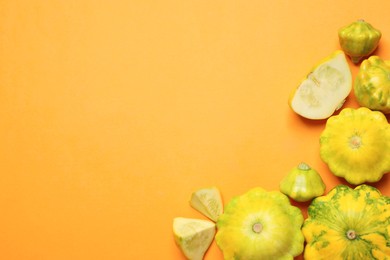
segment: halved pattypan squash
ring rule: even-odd
[[[303,252],[303,246],[304,240],[301,228],[303,221],[303,216],[299,208],[292,206],[287,196],[278,191],[267,192],[261,188],[255,188],[240,196],[234,197],[225,207],[224,213],[218,218],[217,227],[216,242],[219,248],[223,251],[224,259],[228,260],[241,259],[292,259]]]
[[[317,171],[312,168],[306,163],[302,162],[297,166],[292,169],[282,180],[280,184],[280,191],[288,196],[294,200],[300,202],[305,202],[310,200],[316,197],[323,195],[326,187],[321,177]]]
[[[327,120],[325,128],[320,137],[320,155],[322,159],[328,166],[331,172],[338,177],[342,177],[351,184],[358,185],[367,182],[375,182],[380,180],[384,174],[390,172],[390,126],[382,112],[374,111],[364,107],[357,108],[359,109],[347,108],[343,109],[339,115],[332,116]]]
[[[386,61],[377,56],[372,56],[362,62],[354,84],[354,92],[357,100],[360,105],[371,109],[380,111],[386,114],[390,113],[390,61]]]
[[[390,259],[390,198],[381,194],[377,189],[368,185],[361,185],[353,189],[345,185],[339,185],[334,188],[325,196],[318,197],[313,200],[308,209],[308,217],[304,222],[302,229],[305,239],[307,243],[305,248],[304,257],[309,260],[334,259],[334,260],[343,259],[353,260],[368,259]]]
[[[340,45],[343,50],[347,55],[351,57],[352,62],[356,64],[365,57],[370,55],[377,47],[381,38],[381,33],[378,29],[374,28],[371,24],[362,19],[360,19],[339,29],[338,33]]]
[[[337,50],[317,63],[305,76],[291,93],[288,100],[288,103],[291,109],[297,114],[305,118],[316,120],[326,119],[332,115],[341,108],[352,89],[352,76],[351,71],[343,51]]]

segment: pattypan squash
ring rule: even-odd
[[[280,191],[296,201],[301,202],[305,202],[310,200],[316,197],[323,195],[325,191],[325,185],[321,177],[317,171],[312,168],[306,163],[302,162],[297,166],[292,169],[285,178],[283,178],[280,184]]]
[[[357,100],[360,105],[371,109],[380,111],[386,114],[390,113],[390,61],[386,61],[377,56],[372,56],[362,62],[354,84],[354,92]]]
[[[320,137],[320,156],[334,175],[345,178],[350,184],[357,185],[367,182],[375,182],[380,180],[384,174],[390,172],[390,126],[382,112],[372,111],[364,106],[356,109],[350,108],[345,108],[337,115],[332,116],[327,120],[325,128]]]
[[[306,242],[307,242],[304,253],[304,258],[308,260],[312,260],[331,259],[335,260],[344,259],[348,260],[373,259],[390,259],[390,198],[381,194],[376,188],[364,184],[353,189],[345,185],[339,185],[334,188],[325,196],[318,197],[313,200],[308,208],[308,217],[304,222],[302,229]]]
[[[244,259],[292,259],[303,252],[303,247],[304,239],[301,231],[301,227],[303,223],[303,216],[299,208],[291,205],[287,196],[278,191],[266,191],[261,188],[255,188],[242,195],[234,197],[225,207],[224,212],[218,219],[217,226],[216,243],[223,253],[225,260]]]
[[[377,47],[381,38],[381,32],[375,28],[369,23],[363,20],[364,19],[360,19],[352,23],[339,29],[338,33],[340,46],[347,55],[351,58],[352,62],[356,64],[361,61],[364,57],[369,56]]]

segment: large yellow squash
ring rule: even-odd
[[[357,109],[350,108],[346,108],[341,111],[339,115],[332,116],[327,121],[326,126],[320,137],[320,155],[323,161],[328,165],[331,172],[336,176],[345,178],[350,184],[358,185],[367,182],[375,182],[380,180],[384,174],[390,172],[390,127],[385,116],[380,112],[361,107]]]
[[[234,197],[225,207],[225,212],[218,218],[217,225],[216,243],[223,252],[224,260],[233,260],[240,259],[244,260],[258,259],[271,260],[280,259],[291,260],[296,256],[302,253],[304,239],[301,231],[301,227],[303,223],[303,216],[299,208],[292,206],[287,196],[278,191],[273,191],[269,192],[259,188],[255,188],[240,196]]]
[[[345,185],[339,185],[334,188],[325,196],[318,197],[313,200],[308,209],[308,217],[304,222],[302,229],[305,239],[307,243],[305,248],[304,257],[308,260],[344,260],[390,259],[390,198],[381,194],[376,188],[366,185],[361,185],[353,189]]]

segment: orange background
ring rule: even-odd
[[[389,1],[290,0],[270,1],[183,1],[56,0],[50,1],[26,0],[0,0],[0,210],[0,259],[67,259],[185,259],[173,241],[172,221],[175,216],[205,218],[189,206],[188,201],[193,190],[214,185],[219,187],[225,202],[257,185],[271,191],[279,188],[279,182],[291,168],[304,161],[320,172],[329,189],[343,181],[333,176],[319,157],[319,136],[326,122],[305,120],[294,114],[287,105],[288,95],[314,64],[339,48],[337,29],[361,17],[382,31],[383,36],[376,54],[390,60]],[[390,195],[390,177],[385,176],[376,186],[386,195]],[[214,242],[205,259],[222,259],[222,254]],[[358,107],[352,93],[344,107]],[[353,75],[357,75],[358,67],[350,63]],[[307,204],[297,204],[306,215]]]

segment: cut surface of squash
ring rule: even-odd
[[[312,119],[325,119],[329,117],[337,110],[341,108],[352,89],[352,75],[347,61],[344,52],[340,51],[336,51],[331,55],[323,60],[311,70],[292,93],[289,99],[289,105],[294,112],[305,118]]]
[[[216,226],[214,222],[208,220],[194,219],[188,218],[178,217],[173,220],[173,229],[175,241],[182,251],[187,258],[191,260],[202,260],[207,250],[210,246],[214,238],[216,230]]]

